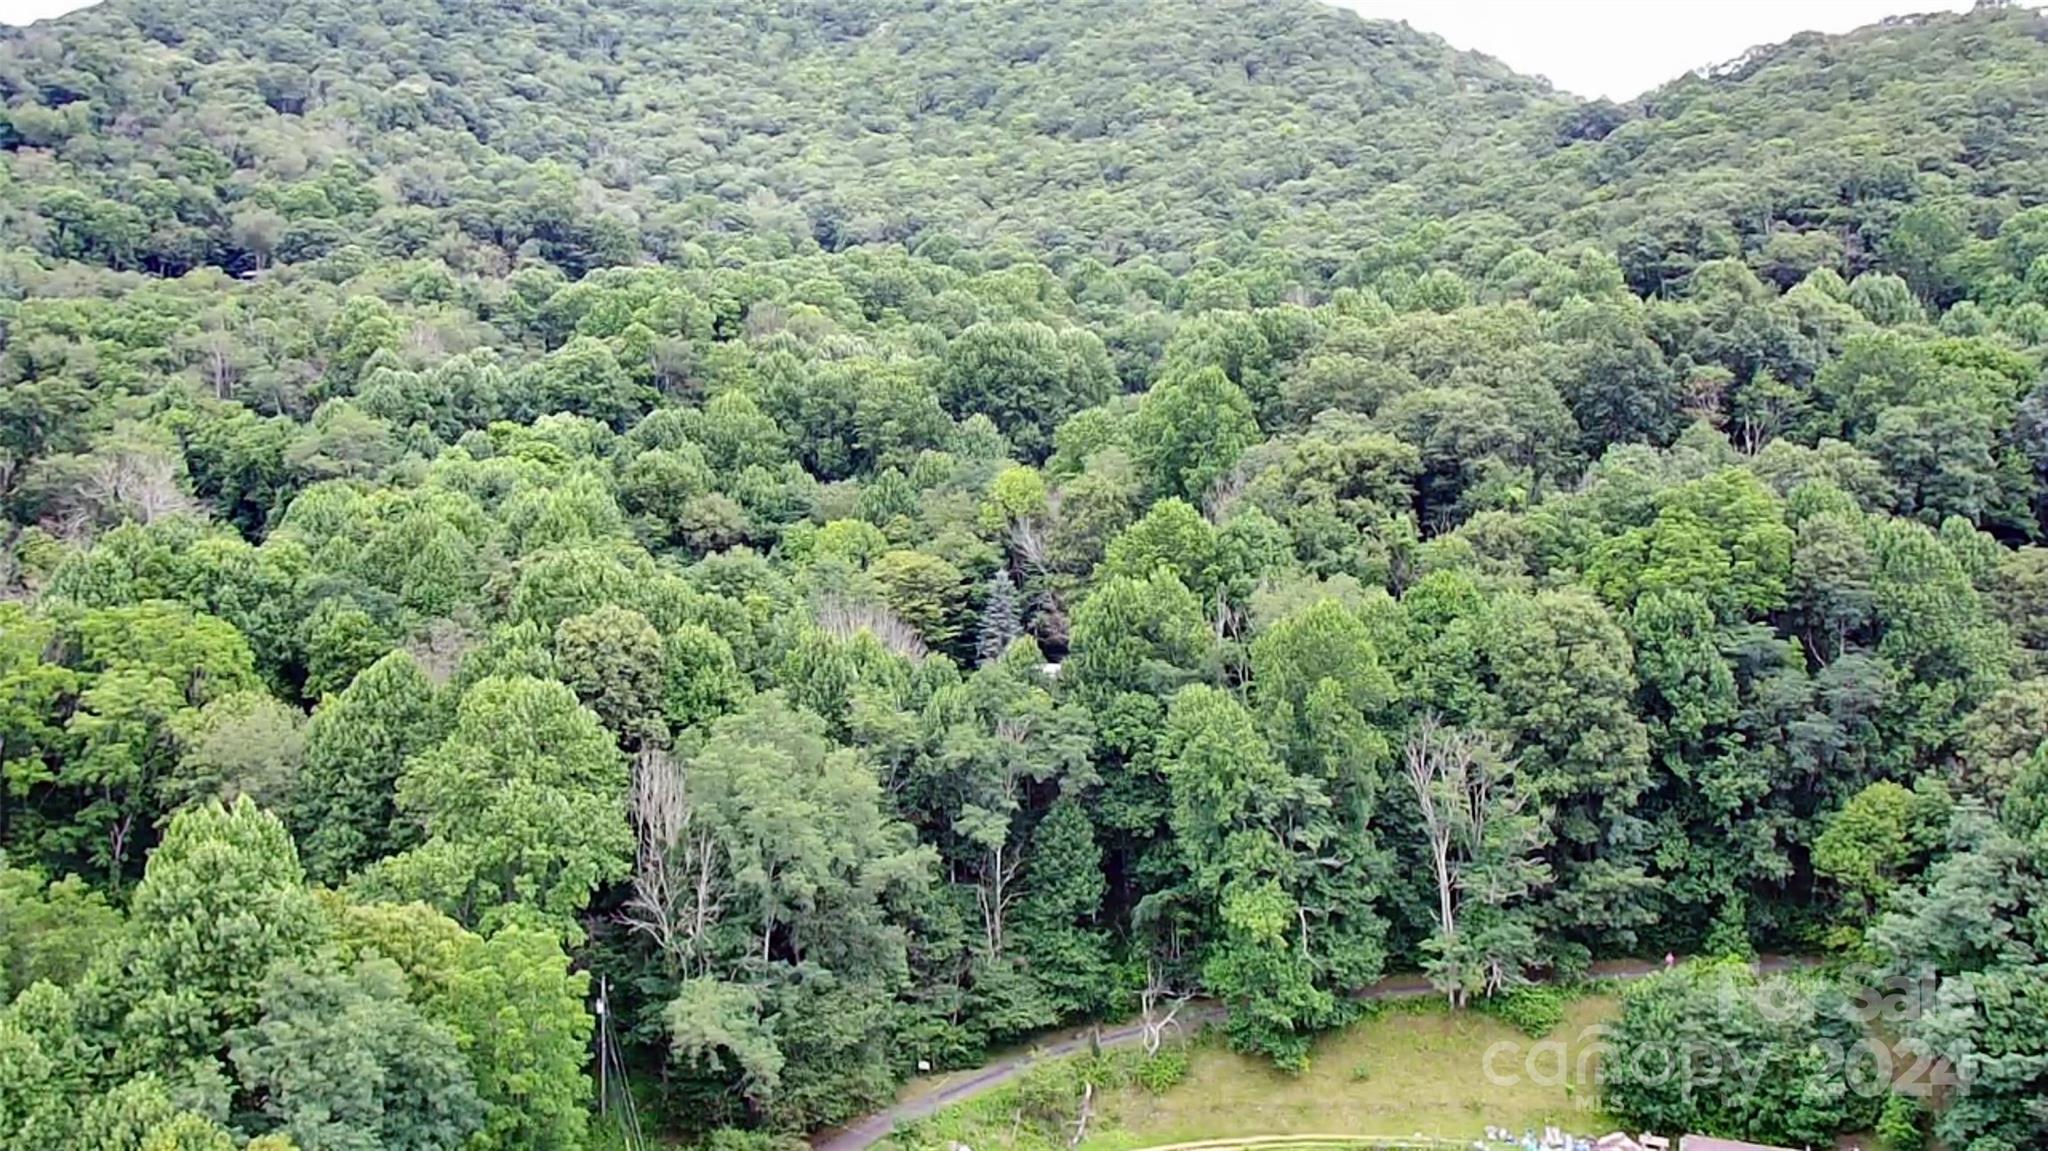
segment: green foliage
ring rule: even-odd
[[[1923,1109],[1918,1100],[1895,1093],[1887,1096],[1874,1130],[1888,1151],[1921,1151],[1927,1141],[1922,1126]]]
[[[740,671],[730,644],[714,631],[700,625],[685,624],[664,638],[661,656],[661,711],[672,730],[679,731],[708,721],[736,707],[752,688]]]
[[[546,1151],[575,1151],[585,1145],[591,1082],[586,1066],[593,1023],[584,1003],[589,985],[588,974],[573,971],[557,940],[548,934],[511,925],[477,944],[428,1006],[439,1013],[468,1057],[478,1094],[487,1108],[484,1128],[469,1144],[484,1151],[540,1148]]]
[[[1138,1063],[1134,1078],[1147,1090],[1157,1095],[1177,1085],[1186,1079],[1191,1069],[1189,1055],[1184,1047],[1164,1047]]]
[[[1041,457],[1050,450],[1052,430],[1066,417],[1107,397],[1113,372],[1101,340],[1091,332],[1074,328],[1058,329],[1033,321],[983,322],[966,329],[949,346],[939,370],[939,396],[954,416],[985,415],[1029,458]]]
[[[1934,1114],[1932,1136],[1945,1145],[2024,1144],[2048,1131],[2030,1100],[2040,1098],[2048,1033],[2041,1008],[2048,986],[2039,958],[2040,926],[2017,909],[2033,902],[2046,883],[2040,849],[2048,809],[2036,800],[2048,775],[2048,759],[2037,757],[2019,791],[1997,819],[1973,799],[1958,807],[1948,829],[1948,854],[1927,868],[1916,884],[1895,898],[1890,911],[1868,932],[1868,942],[1889,969],[1935,979],[1927,1002],[1900,1026],[1908,1050],[1934,1053],[1974,1072],[1967,1097]]]
[[[275,811],[287,807],[296,791],[305,752],[305,715],[264,692],[252,691],[218,698],[196,712],[179,717],[176,736],[183,749],[173,773],[160,784],[168,808],[214,799],[228,804],[241,795],[248,795],[261,806]]]
[[[361,672],[344,691],[323,701],[305,730],[305,760],[291,810],[309,875],[332,884],[361,866],[410,844],[411,838],[395,809],[396,787],[407,760],[436,743],[445,724],[434,685],[410,654],[393,652]]]
[[[1065,796],[1048,809],[1033,832],[1013,934],[1027,966],[1060,1017],[1091,1017],[1111,1005],[1116,981],[1111,940],[1101,921],[1107,887],[1095,830],[1081,801]]]
[[[483,1127],[466,1145],[497,1150],[531,1147],[570,1151],[586,1146],[591,1079],[586,1066],[594,1023],[584,1003],[591,985],[588,973],[573,970],[558,940],[550,933],[510,925],[483,939],[422,904],[347,904],[336,909],[337,933],[351,954],[390,960],[406,973],[412,1001],[428,1024],[448,1030],[466,1064],[468,1079],[485,1108]]]
[[[1182,1082],[1192,1070],[1187,1046],[1175,1044],[1150,1055],[1130,1047],[1059,1059],[1039,1061],[1010,1083],[945,1114],[898,1128],[891,1140],[898,1147],[943,1146],[954,1129],[953,1116],[964,1118],[969,1131],[987,1128],[1010,1131],[1020,1146],[1054,1148],[1068,1144],[1085,1095],[1092,1093],[1099,1113],[1102,1101],[1120,1089],[1136,1086],[1156,1095]]]
[[[320,972],[286,962],[273,968],[263,991],[261,1018],[231,1037],[233,1061],[244,1088],[263,1098],[266,1117],[301,1147],[430,1149],[460,1145],[481,1127],[484,1113],[453,1033],[427,1021],[409,1001],[404,974],[388,959],[361,962],[348,972]]]
[[[188,1111],[179,1113],[167,1121],[153,1125],[144,1137],[141,1144],[142,1151],[234,1151],[236,1142],[231,1133],[203,1116]]]
[[[11,1151],[26,1151],[33,1147],[62,1145],[74,1132],[79,1118],[71,1111],[85,1070],[76,1057],[83,1052],[75,1034],[74,1005],[65,993],[46,983],[28,989],[0,1014],[0,1122],[0,1145]]]
[[[1184,378],[1168,376],[1149,391],[1131,423],[1129,433],[1135,462],[1150,476],[1153,490],[1161,496],[1203,500],[1213,483],[1229,471],[1244,451],[1259,441],[1259,433],[1249,400],[1220,370],[1211,367]]]
[[[98,948],[117,932],[122,921],[120,913],[108,904],[103,894],[75,875],[47,883],[37,871],[0,865],[0,971],[4,971],[4,981],[0,981],[0,1000],[11,999],[39,981],[69,987],[81,977]]]
[[[1540,1039],[1550,1034],[1564,1018],[1569,1001],[1567,993],[1553,986],[1524,985],[1495,996],[1489,996],[1475,1002],[1479,1009],[1500,1018],[1532,1038]]]
[[[1869,1058],[1849,1000],[1830,986],[1783,976],[1758,978],[1745,965],[1695,962],[1650,977],[1625,992],[1621,1017],[1609,1032],[1601,1104],[1632,1123],[1655,1129],[1717,1132],[1752,1141],[1811,1143],[1837,1131],[1865,1129],[1878,1119],[1878,1096],[1854,1088],[1845,1066],[1842,1059]],[[1827,1051],[1843,1053],[1830,1061]]]
[[[953,642],[960,630],[959,620],[966,592],[962,572],[943,558],[911,550],[894,550],[880,556],[870,565],[869,574],[881,587],[883,598],[895,615],[916,630],[919,637],[931,648],[945,648]]]
[[[359,880],[367,891],[424,900],[466,924],[490,927],[534,914],[566,928],[599,884],[624,876],[632,843],[623,812],[628,773],[610,735],[563,683],[520,677],[483,679],[463,697],[446,740],[409,761],[397,784],[398,809],[418,818],[425,837],[419,846],[380,861]]]
[[[678,1063],[691,1075],[794,1127],[845,1115],[872,1095],[827,1097],[852,1087],[868,1093],[884,1063],[882,1002],[904,975],[904,941],[887,919],[888,905],[916,894],[929,880],[930,848],[917,845],[909,827],[888,815],[873,771],[851,750],[832,746],[818,717],[792,708],[780,693],[764,693],[738,712],[712,722],[704,739],[678,768],[674,789],[643,801],[672,821],[687,817],[688,828],[651,842],[663,868],[694,879],[693,867],[713,867],[703,891],[676,890],[638,906],[642,928],[678,971],[691,973],[663,1011],[663,1028]],[[820,987],[804,977],[811,964],[837,963],[839,986]],[[828,1030],[808,1021],[832,1019]]]
[[[274,964],[310,959],[326,941],[330,928],[307,888],[293,843],[280,821],[243,796],[229,809],[217,803],[189,809],[173,818],[132,896],[126,931],[98,955],[85,980],[93,1010],[116,1029],[110,1067],[124,1074],[153,1073],[179,1092],[211,1092],[232,1034],[260,1019],[264,984]]]
[[[1321,891],[1300,856],[1331,838],[1313,823],[1328,799],[1315,776],[1294,775],[1271,754],[1244,706],[1217,689],[1195,684],[1176,693],[1160,736],[1158,756],[1171,793],[1168,819],[1189,877],[1189,894],[1204,904],[1223,929],[1205,958],[1201,978],[1232,1010],[1226,1027],[1234,1045],[1271,1056],[1282,1068],[1301,1070],[1314,1033],[1343,1021],[1346,1011],[1329,984],[1371,980],[1383,961],[1385,924],[1374,915],[1361,887],[1371,882],[1352,859],[1344,883],[1336,892]]]
[[[1292,1068],[1390,963],[1538,1032],[1557,1005],[1527,980],[1628,952],[1747,955],[1827,944],[1896,974],[1938,973],[1930,1009],[1897,1029],[1913,1051],[1982,1063],[1978,1085],[1919,1116],[1932,1139],[1973,1150],[2043,1143],[2038,919],[2048,667],[2048,230],[2043,16],[2008,4],[1790,41],[1623,103],[1585,103],[1412,29],[1302,0],[710,6],[680,26],[662,5],[270,5],[98,5],[0,43],[0,979],[0,1130],[32,1147],[586,1146],[592,980],[603,989],[628,1084],[663,1134],[743,1143],[839,1122],[885,1099],[918,1062],[960,1067],[1054,1024],[1127,1011],[1137,990],[1225,999],[1232,1040]],[[1729,1023],[1772,1072],[1757,1100],[1630,1098],[1658,1117],[1816,1142],[1874,1116],[1802,1081],[1801,1028],[1735,1011]],[[1708,1023],[1704,972],[1646,990],[1632,1042]],[[1050,1076],[1011,1097],[1023,1140],[1063,1146],[1079,1082]],[[1088,1060],[1102,1085],[1179,1071]]]
[[[553,656],[562,679],[627,749],[648,742],[664,742],[666,731],[660,715],[664,659],[663,640],[644,616],[627,608],[609,605],[589,614],[565,619],[555,630]]]
[[[709,1133],[704,1142],[705,1147],[718,1151],[796,1151],[803,1141],[796,1137],[781,1133],[730,1128],[720,1128]]]
[[[1144,578],[1112,577],[1092,593],[1075,612],[1069,658],[1062,670],[1062,679],[1071,682],[1077,698],[1090,710],[1107,745],[1129,750],[1147,746],[1162,709],[1160,701],[1199,668],[1210,642],[1197,599],[1171,572]]]
[[[1875,782],[1851,797],[1841,810],[1830,816],[1812,849],[1815,870],[1838,885],[1853,902],[1852,922],[1865,921],[1897,887],[1901,877],[1923,865],[1945,838],[1953,804],[1939,780],[1923,779],[1924,787],[1916,793],[1889,781]]]

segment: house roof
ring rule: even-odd
[[[1698,1135],[1686,1135],[1680,1140],[1679,1151],[1798,1151],[1794,1149]]]

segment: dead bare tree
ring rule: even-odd
[[[117,817],[109,827],[109,849],[113,886],[118,890],[120,886],[121,870],[128,857],[128,844],[137,818],[132,812]]]
[[[984,881],[976,886],[977,903],[983,920],[986,952],[993,959],[1002,954],[1007,913],[1016,900],[1013,884],[1022,864],[1022,853],[1006,842],[989,848]]]
[[[1485,842],[1485,824],[1492,806],[1490,776],[1483,762],[1489,749],[1484,736],[1448,727],[1433,713],[1422,716],[1404,747],[1405,773],[1417,803],[1424,837],[1427,844],[1438,895],[1437,926],[1439,939],[1447,942],[1447,951],[1455,949],[1466,869],[1479,845]],[[1453,968],[1438,979],[1454,1008],[1466,1005],[1467,980],[1453,960]]]
[[[1242,500],[1248,486],[1249,478],[1241,468],[1235,468],[1216,477],[1203,497],[1203,514],[1211,523],[1220,527],[1232,516]]]
[[[686,772],[660,748],[648,748],[638,754],[630,803],[638,838],[632,891],[620,913],[622,923],[653,941],[676,973],[695,973],[707,956],[703,943],[718,920],[722,909],[718,845],[705,822],[697,818],[688,798]]]
[[[1057,649],[1066,647],[1069,635],[1069,622],[1062,588],[1077,573],[1061,570],[1053,533],[1060,530],[1063,496],[1057,489],[1049,493],[1045,512],[1040,516],[1026,517],[1011,523],[1009,531],[1009,546],[1028,606],[1026,630]]]
[[[18,550],[20,533],[18,529],[11,529],[0,533],[0,602],[6,602],[29,599],[33,593],[25,581]],[[0,735],[0,762],[4,762],[5,742],[4,735]],[[0,819],[4,819],[4,804],[0,804]]]
[[[115,450],[95,457],[79,483],[74,498],[81,508],[90,508],[96,520],[126,513],[144,525],[169,515],[196,512],[197,504],[179,487],[175,466],[167,456],[151,451]]]
[[[1681,409],[1689,420],[1705,420],[1718,430],[1727,424],[1727,399],[1729,382],[1724,371],[1710,370],[1695,371],[1682,384]]]
[[[1513,786],[1513,769],[1493,735],[1449,727],[1433,714],[1421,718],[1403,748],[1405,774],[1416,801],[1438,894],[1437,929],[1430,945],[1435,954],[1429,966],[1432,979],[1454,1006],[1463,1007],[1474,986],[1490,996],[1515,980],[1534,940],[1529,924],[1512,916],[1511,907],[1550,880],[1550,869],[1539,855],[1544,836],[1542,820],[1524,810],[1524,798]],[[1475,931],[1466,932],[1473,917],[1483,912],[1487,916]]]
[[[233,334],[228,327],[225,313],[215,313],[208,324],[202,346],[206,356],[207,370],[216,398],[224,400],[232,398],[234,386],[239,373],[233,359],[234,345]]]
[[[445,685],[456,675],[463,659],[476,642],[472,631],[454,619],[442,618],[427,622],[406,647],[426,673],[436,684]]]
[[[657,388],[666,395],[686,394],[685,386],[696,363],[695,347],[687,340],[675,337],[661,336],[651,342],[648,353],[648,365],[655,378]]]
[[[1456,928],[1456,869],[1450,852],[1457,818],[1452,808],[1457,791],[1446,785],[1454,753],[1435,714],[1424,715],[1408,739],[1403,753],[1406,775],[1418,805],[1423,834],[1429,851],[1438,894],[1437,927],[1441,934],[1454,937]]]
[[[436,324],[420,321],[412,325],[404,338],[407,351],[416,362],[434,363],[444,359],[454,350],[449,347],[449,333]]]
[[[819,628],[838,639],[850,639],[864,631],[870,634],[888,650],[916,662],[926,657],[927,649],[917,630],[883,605],[870,602],[850,602],[833,598],[819,604],[816,615]]]
[[[1146,986],[1140,991],[1141,1013],[1141,1027],[1144,1047],[1148,1057],[1156,1054],[1162,1045],[1167,1029],[1177,1026],[1176,1018],[1179,1012],[1193,997],[1191,992],[1177,992],[1169,987],[1156,960],[1148,960]],[[1162,998],[1165,1002],[1164,1012],[1160,1011]]]
[[[1073,1124],[1073,1133],[1068,1142],[1070,1148],[1078,1146],[1085,1136],[1088,1124],[1094,1114],[1094,1083],[1090,1080],[1084,1082],[1084,1091],[1078,1109],[1077,1117]]]
[[[1031,575],[1043,576],[1051,571],[1050,548],[1044,522],[1035,517],[1025,517],[1010,523],[1009,543],[1020,569]],[[1049,498],[1049,506],[1056,511],[1057,501]]]

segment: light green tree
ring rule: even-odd
[[[573,934],[573,921],[599,885],[625,876],[631,856],[631,831],[626,818],[627,768],[611,736],[564,684],[523,677],[491,677],[472,686],[459,705],[450,732],[441,743],[409,760],[398,782],[398,810],[419,820],[425,838],[419,846],[377,863],[358,880],[366,891],[423,899],[464,923],[487,927],[535,915]]]

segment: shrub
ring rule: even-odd
[[[1161,1093],[1183,1081],[1190,1072],[1190,1059],[1185,1049],[1178,1047],[1167,1047],[1141,1061],[1136,1071],[1136,1080],[1148,1091],[1154,1094]]]
[[[1878,1121],[1879,1102],[1851,1088],[1870,1068],[1828,1059],[1826,1052],[1862,1052],[1864,1033],[1853,1004],[1839,988],[1807,977],[1759,976],[1739,961],[1693,962],[1649,977],[1628,988],[1601,1059],[1603,1108],[1626,1122],[1653,1130],[1710,1131],[1733,1138],[1778,1145],[1825,1145],[1839,1132],[1866,1129]]]
[[[1478,1005],[1481,1010],[1506,1022],[1533,1038],[1543,1038],[1562,1022],[1569,999],[1567,993],[1555,987],[1526,985],[1481,1000]]]
[[[1925,1145],[1925,1136],[1921,1127],[1922,1109],[1917,1101],[1907,1096],[1894,1094],[1887,1096],[1875,1130],[1887,1151],[1920,1151]]]
[[[783,1133],[769,1131],[747,1130],[727,1127],[713,1130],[705,1140],[704,1151],[797,1151],[805,1145],[802,1140]]]

